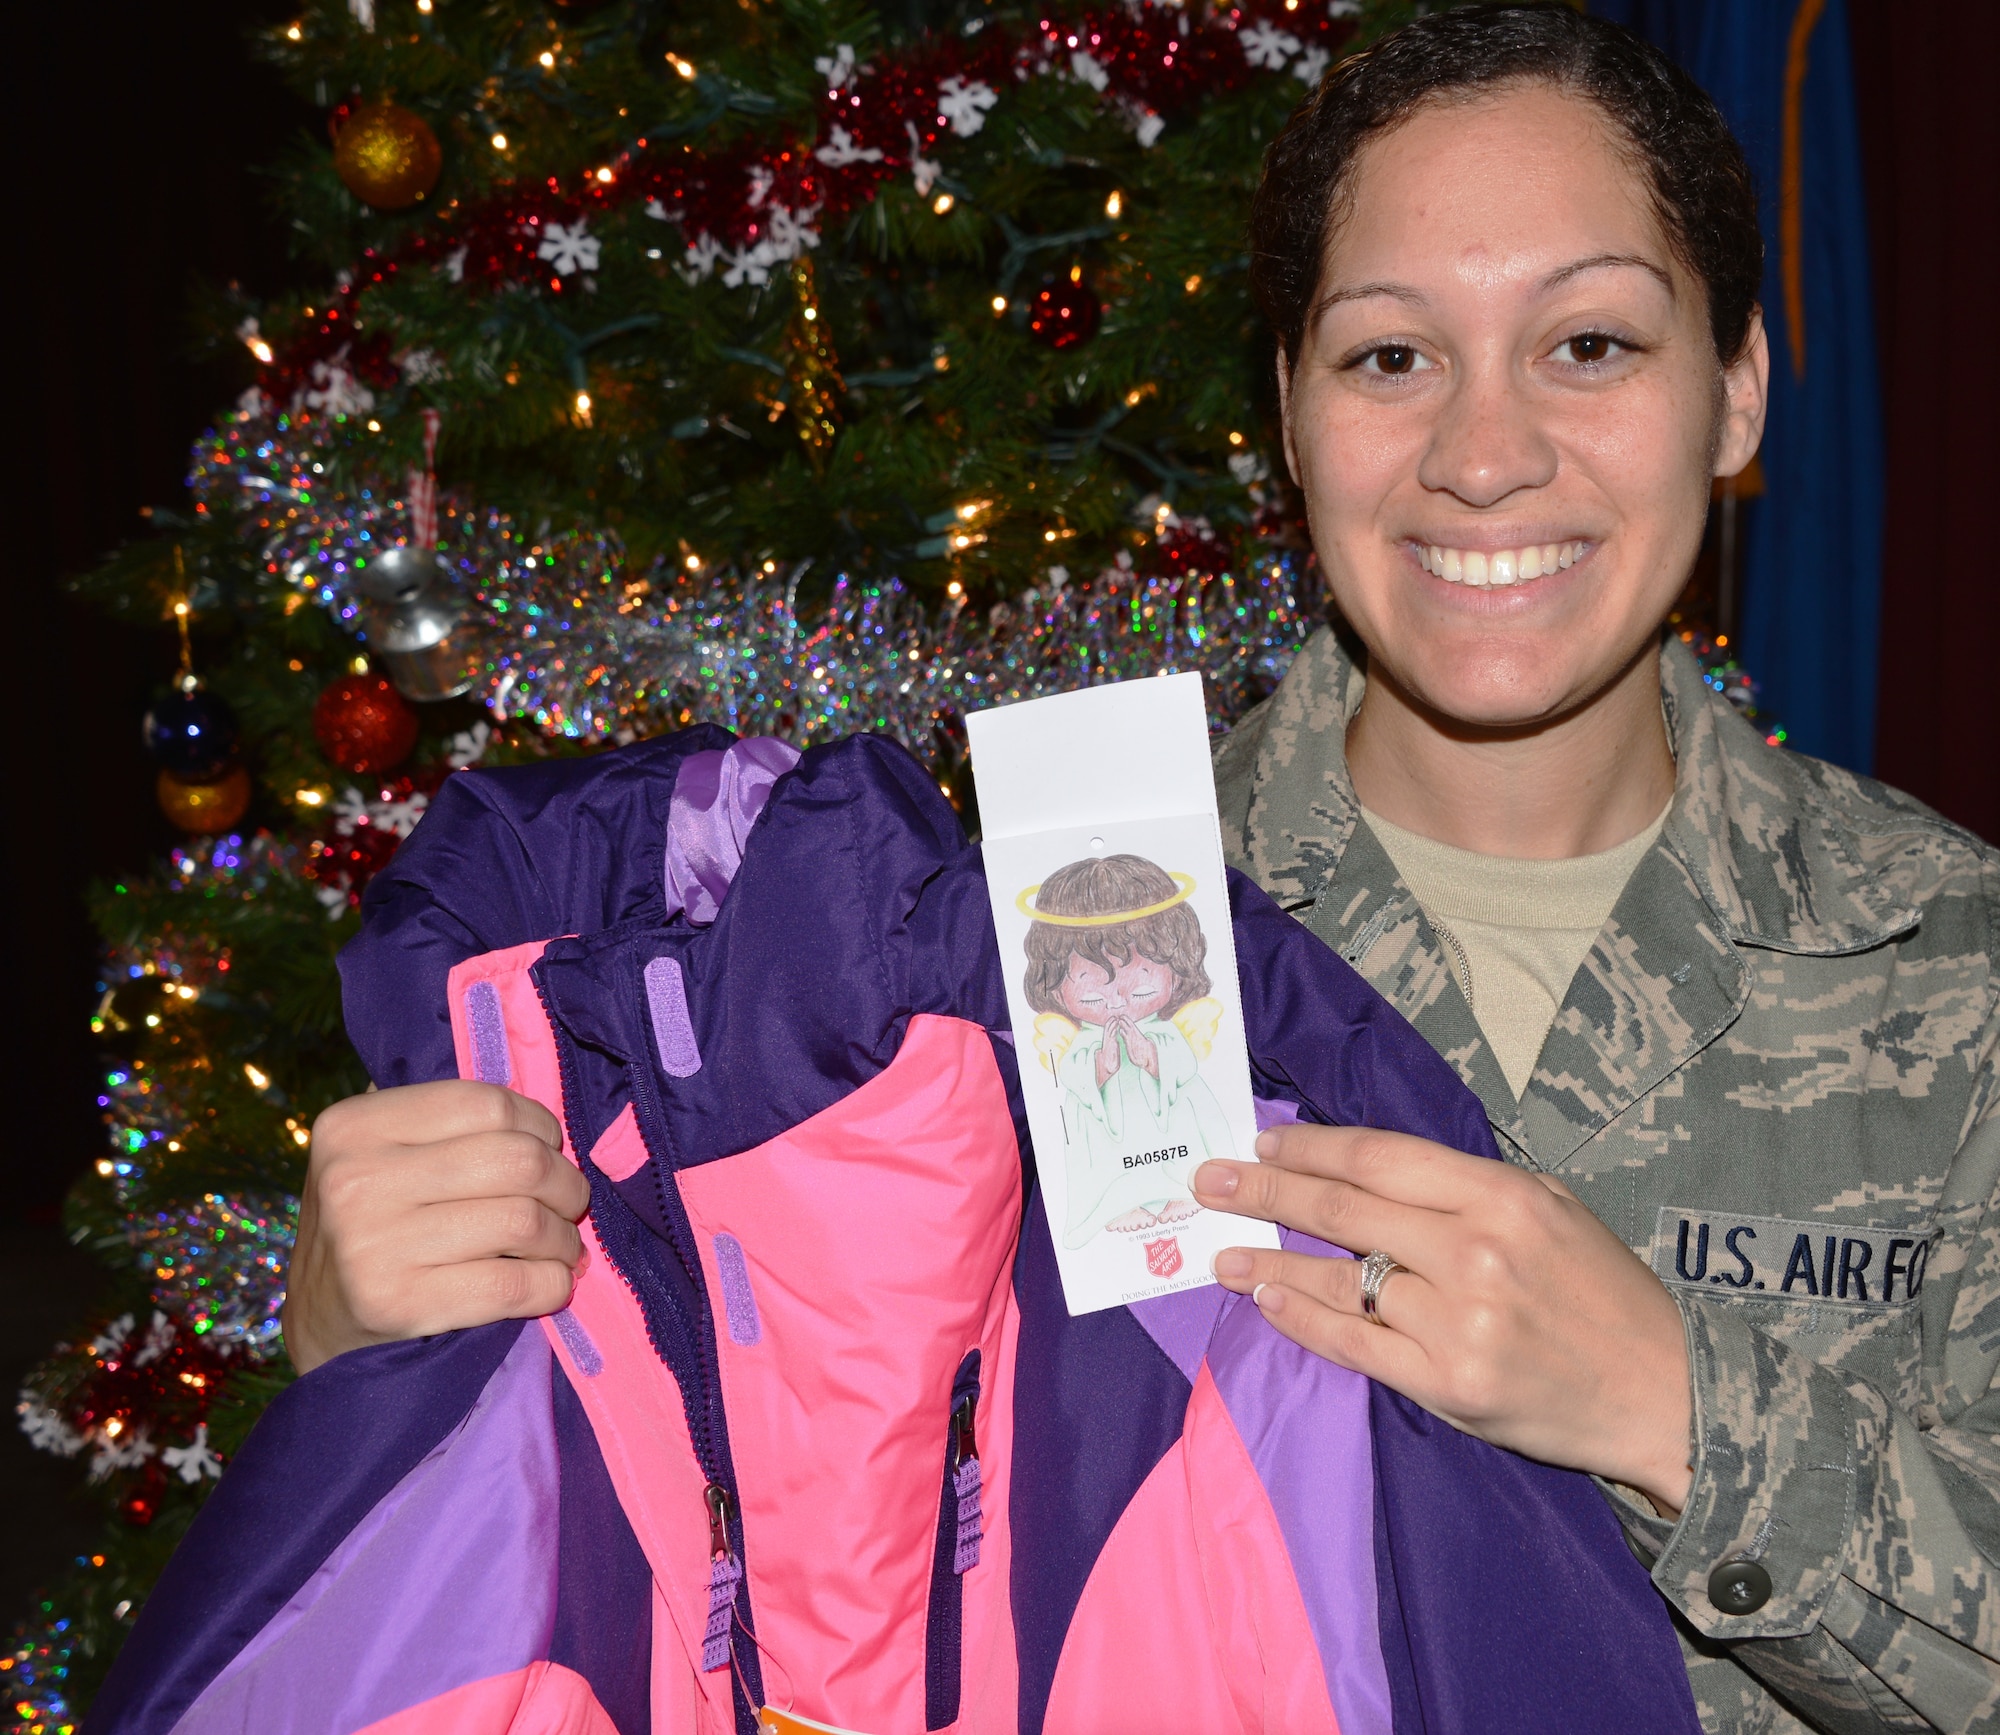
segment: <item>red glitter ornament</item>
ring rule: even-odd
[[[1027,330],[1035,339],[1058,352],[1084,341],[1095,333],[1101,316],[1101,304],[1097,295],[1082,279],[1080,269],[1075,269],[1066,277],[1041,287],[1031,303]]]
[[[1232,562],[1232,552],[1228,543],[1203,520],[1192,520],[1168,528],[1158,537],[1153,551],[1152,570],[1175,576],[1212,575],[1228,571]]]
[[[386,771],[405,759],[415,744],[419,728],[416,714],[387,678],[373,674],[348,674],[330,684],[319,697],[313,712],[313,734],[329,760],[346,770],[359,774]]]

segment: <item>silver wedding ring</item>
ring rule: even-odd
[[[1361,1287],[1362,1309],[1364,1316],[1379,1325],[1384,1323],[1379,1312],[1379,1299],[1383,1286],[1391,1275],[1405,1269],[1386,1253],[1380,1250],[1373,1250],[1361,1261]]]

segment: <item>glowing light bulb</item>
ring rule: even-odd
[[[285,34],[288,40],[295,42],[302,40],[302,28],[297,22],[288,27]]]
[[[242,1068],[245,1076],[255,1090],[262,1091],[268,1090],[271,1086],[270,1076],[251,1063],[245,1062]]]
[[[417,9],[420,14],[429,15],[433,10],[433,0],[416,0]]]
[[[815,306],[808,305],[802,311],[802,317],[809,322],[814,322],[817,318],[817,310]]]
[[[369,432],[373,433],[377,433],[381,432],[381,424],[378,420],[370,419],[366,425]]]
[[[996,316],[1003,315],[1008,311],[1009,304],[1008,297],[1001,295],[994,295],[991,303],[992,309]]]
[[[1185,292],[1189,295],[1193,295],[1200,289],[1202,282],[1202,276],[1198,273],[1189,276],[1186,280],[1184,286]]]
[[[1054,529],[1050,529],[1043,532],[1045,542],[1053,543],[1058,539],[1058,533]]]
[[[953,195],[947,192],[940,192],[933,202],[932,207],[934,213],[941,216],[948,213],[956,203]]]
[[[963,596],[963,586],[958,580],[951,580],[947,586],[947,594],[953,597]]]
[[[508,140],[504,133],[496,131],[491,135],[490,143],[493,149],[503,152],[508,149]]]
[[[1114,189],[1109,195],[1105,204],[1105,216],[1115,219],[1122,214],[1122,193]]]
[[[700,557],[696,554],[691,553],[685,557],[685,568],[691,572],[698,571],[702,564]]]
[[[1069,279],[1074,284],[1082,282],[1082,269],[1080,264],[1072,264],[1069,273]]]
[[[245,339],[246,345],[255,358],[264,365],[268,365],[274,360],[274,353],[270,344],[262,337],[254,333]]]
[[[556,63],[555,53],[551,50],[545,50],[537,57],[541,65],[546,69],[553,69]]]
[[[681,78],[692,81],[697,75],[697,70],[691,62],[673,53],[669,52],[665,57],[668,63]]]
[[[1228,435],[1229,444],[1236,447],[1242,446],[1245,442],[1245,437],[1241,432],[1231,431]]]
[[[574,406],[577,419],[585,425],[590,424],[592,409],[592,401],[588,391],[580,391],[575,395]]]

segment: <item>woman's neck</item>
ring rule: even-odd
[[[1482,855],[1551,860],[1601,853],[1637,835],[1655,820],[1674,792],[1674,763],[1660,707],[1657,656],[1649,647],[1612,685],[1572,712],[1529,729],[1491,730],[1468,727],[1438,715],[1388,677],[1371,670],[1364,698],[1346,733],[1347,759],[1361,805],[1409,831]]]

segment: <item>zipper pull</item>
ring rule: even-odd
[[[953,1412],[954,1443],[952,1484],[956,1500],[957,1516],[953,1570],[960,1575],[978,1564],[983,1536],[982,1479],[976,1439],[977,1391],[967,1393]]]
[[[954,1467],[978,1456],[975,1431],[977,1391],[966,1394],[952,1414],[955,1432]]]
[[[708,1613],[703,1643],[702,1670],[708,1671],[725,1667],[731,1658],[730,1639],[735,1595],[742,1578],[742,1566],[729,1550],[728,1523],[732,1508],[728,1491],[718,1483],[708,1483],[703,1494],[708,1517],[711,1560]]]

